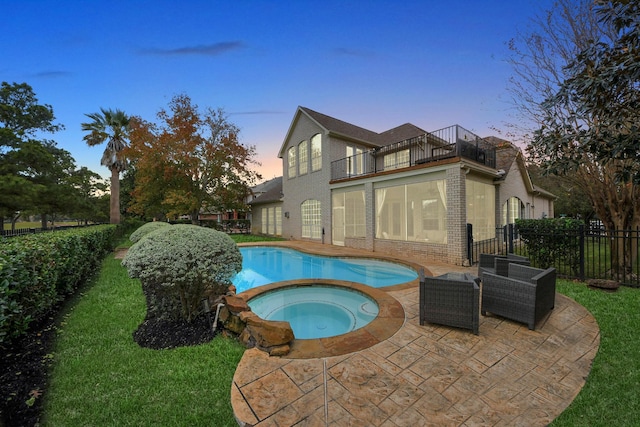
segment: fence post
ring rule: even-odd
[[[579,268],[580,280],[584,282],[585,276],[585,228],[584,224],[580,224],[578,229],[579,235],[579,254],[580,258],[579,263]]]
[[[473,248],[473,228],[472,224],[468,223],[466,224],[467,238],[467,254],[470,265],[474,265]]]
[[[508,253],[514,253],[514,225],[515,224],[512,223],[508,224]]]

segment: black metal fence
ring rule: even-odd
[[[472,262],[477,262],[480,253],[504,254],[513,253],[529,257],[533,265],[540,268],[555,267],[560,277],[577,279],[583,281],[590,279],[598,279],[613,280],[625,286],[640,287],[640,229],[632,230],[605,230],[601,228],[580,227],[572,230],[564,230],[562,236],[544,235],[529,235],[528,240],[537,239],[537,242],[552,242],[562,241],[562,245],[555,246],[551,243],[540,249],[532,249],[533,245],[527,245],[515,226],[511,225],[496,228],[496,238],[474,242],[471,233],[467,233],[470,239],[468,244],[469,258]]]
[[[56,226],[53,228],[17,228],[13,230],[0,230],[0,238],[5,237],[15,237],[24,235],[41,233],[46,232],[58,231],[65,230],[73,228],[79,228],[92,226],[101,224],[90,224],[84,225],[70,225]]]

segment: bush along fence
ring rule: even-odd
[[[478,253],[513,253],[529,257],[533,266],[541,268],[555,267],[560,277],[579,279],[583,281],[590,279],[600,279],[611,280],[625,286],[640,287],[640,261],[639,257],[640,237],[640,228],[635,230],[605,230],[599,227],[587,227],[582,221],[570,219],[539,219],[537,220],[518,220],[514,224],[496,229],[496,238],[477,242],[470,241],[471,259],[478,260]]]
[[[0,346],[20,336],[26,332],[31,322],[37,320],[72,292],[98,269],[104,256],[113,250],[113,241],[119,229],[114,225],[102,225],[93,227],[67,230],[54,233],[43,233],[23,236],[12,239],[0,240]]]
[[[15,237],[19,236],[57,231],[62,231],[70,229],[88,227],[96,226],[102,224],[88,224],[84,225],[68,225],[56,226],[52,228],[20,228],[5,230],[0,229],[0,237]]]

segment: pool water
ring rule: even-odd
[[[356,290],[332,286],[316,285],[301,287],[288,287],[264,293],[252,299],[248,303],[254,313],[266,320],[289,321],[296,339],[308,339],[321,338],[344,334],[360,328],[372,321],[378,315],[378,305],[373,299]]]
[[[307,254],[288,248],[264,247],[241,247],[240,251],[243,257],[243,270],[232,279],[238,293],[260,286],[275,282],[300,279],[331,279],[361,283],[375,288],[391,286],[411,281],[417,278],[417,273],[412,269],[395,263],[378,260],[361,258],[347,258],[325,257]]]

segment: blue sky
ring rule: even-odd
[[[60,147],[70,151],[78,164],[108,177],[108,170],[98,164],[104,147],[87,147],[79,124],[87,120],[84,114],[115,107],[155,122],[158,109],[166,107],[173,96],[184,93],[201,107],[223,108],[241,131],[241,143],[256,146],[264,180],[283,174],[277,154],[298,104],[379,133],[408,121],[430,132],[456,123],[483,136],[497,133],[490,128],[501,128],[510,118],[509,96],[506,89],[511,70],[505,60],[508,55],[507,42],[520,31],[526,31],[530,18],[550,6],[553,0],[347,1],[134,1],[54,1],[0,0],[2,23],[0,34],[0,81],[31,84],[40,102],[52,105],[57,119],[67,129],[52,136]]]

